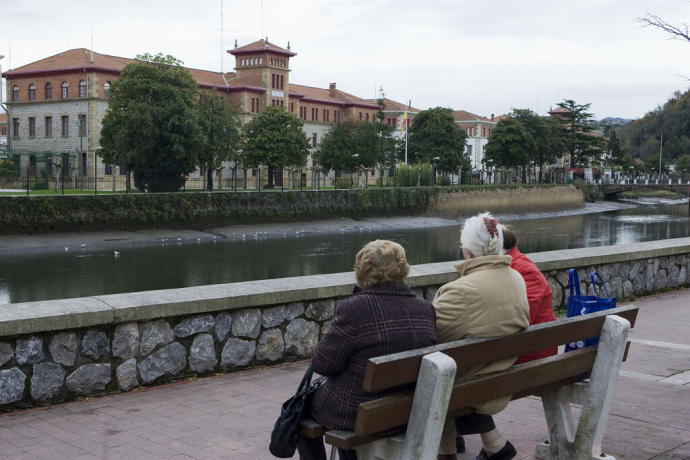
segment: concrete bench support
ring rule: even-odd
[[[542,400],[549,432],[550,442],[537,446],[536,458],[547,460],[616,460],[612,457],[601,452],[601,444],[615,389],[631,324],[623,318],[611,315],[606,317],[602,330],[595,360],[589,380],[560,388],[543,394]],[[571,402],[582,406],[580,417],[577,426],[574,422],[570,406]]]
[[[405,434],[391,437],[366,444],[356,448],[358,460],[432,460],[436,459],[456,372],[456,364],[454,360],[441,352],[436,352],[425,356],[422,360],[410,417]]]

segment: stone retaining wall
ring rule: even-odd
[[[339,303],[350,294],[354,286],[353,273],[333,274],[101,296],[84,298],[0,305],[0,411],[59,402],[83,396],[130,390],[143,385],[153,385],[180,378],[258,366],[289,360],[310,357],[317,342],[327,329]],[[567,268],[578,267],[584,293],[591,291],[586,275],[595,269],[608,281],[614,294],[621,298],[689,285],[690,237],[672,240],[605,247],[545,252],[530,255],[546,275],[554,291],[554,306],[563,308],[567,295]],[[408,283],[419,295],[431,300],[440,285],[457,278],[452,262],[413,266]]]

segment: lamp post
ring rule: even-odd
[[[359,154],[356,153],[351,155],[351,157],[353,160],[351,164],[351,172],[352,170],[351,177],[351,188],[354,188],[354,172],[356,168],[355,163],[357,158],[359,158]]]
[[[0,63],[0,108],[6,112],[7,116],[7,151],[6,153],[9,157],[10,151],[10,137],[11,139],[10,130],[10,117],[8,112],[6,108],[3,103],[2,79],[2,66],[1,61]],[[0,61],[6,56],[0,55]]]
[[[433,185],[437,185],[437,170],[438,162],[440,161],[440,157],[437,156],[437,157],[432,158],[433,170]]]

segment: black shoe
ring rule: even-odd
[[[456,449],[457,453],[463,453],[466,451],[465,442],[463,436],[460,435],[456,437]]]
[[[476,460],[504,460],[511,459],[516,456],[517,453],[513,445],[507,440],[505,446],[501,450],[494,454],[489,455],[482,449],[480,453],[476,458]]]

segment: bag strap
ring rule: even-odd
[[[570,296],[581,296],[580,284],[579,277],[576,270],[571,268],[569,271],[569,286]]]
[[[603,279],[598,273],[599,272],[592,272],[590,275],[595,296],[600,297],[602,297],[598,294],[601,292],[597,290],[597,277],[599,281],[607,298],[611,298],[611,297],[605,283]]]
[[[305,390],[310,386],[313,373],[312,364],[311,362],[306,370],[304,375],[298,388],[297,393],[298,394]]]

